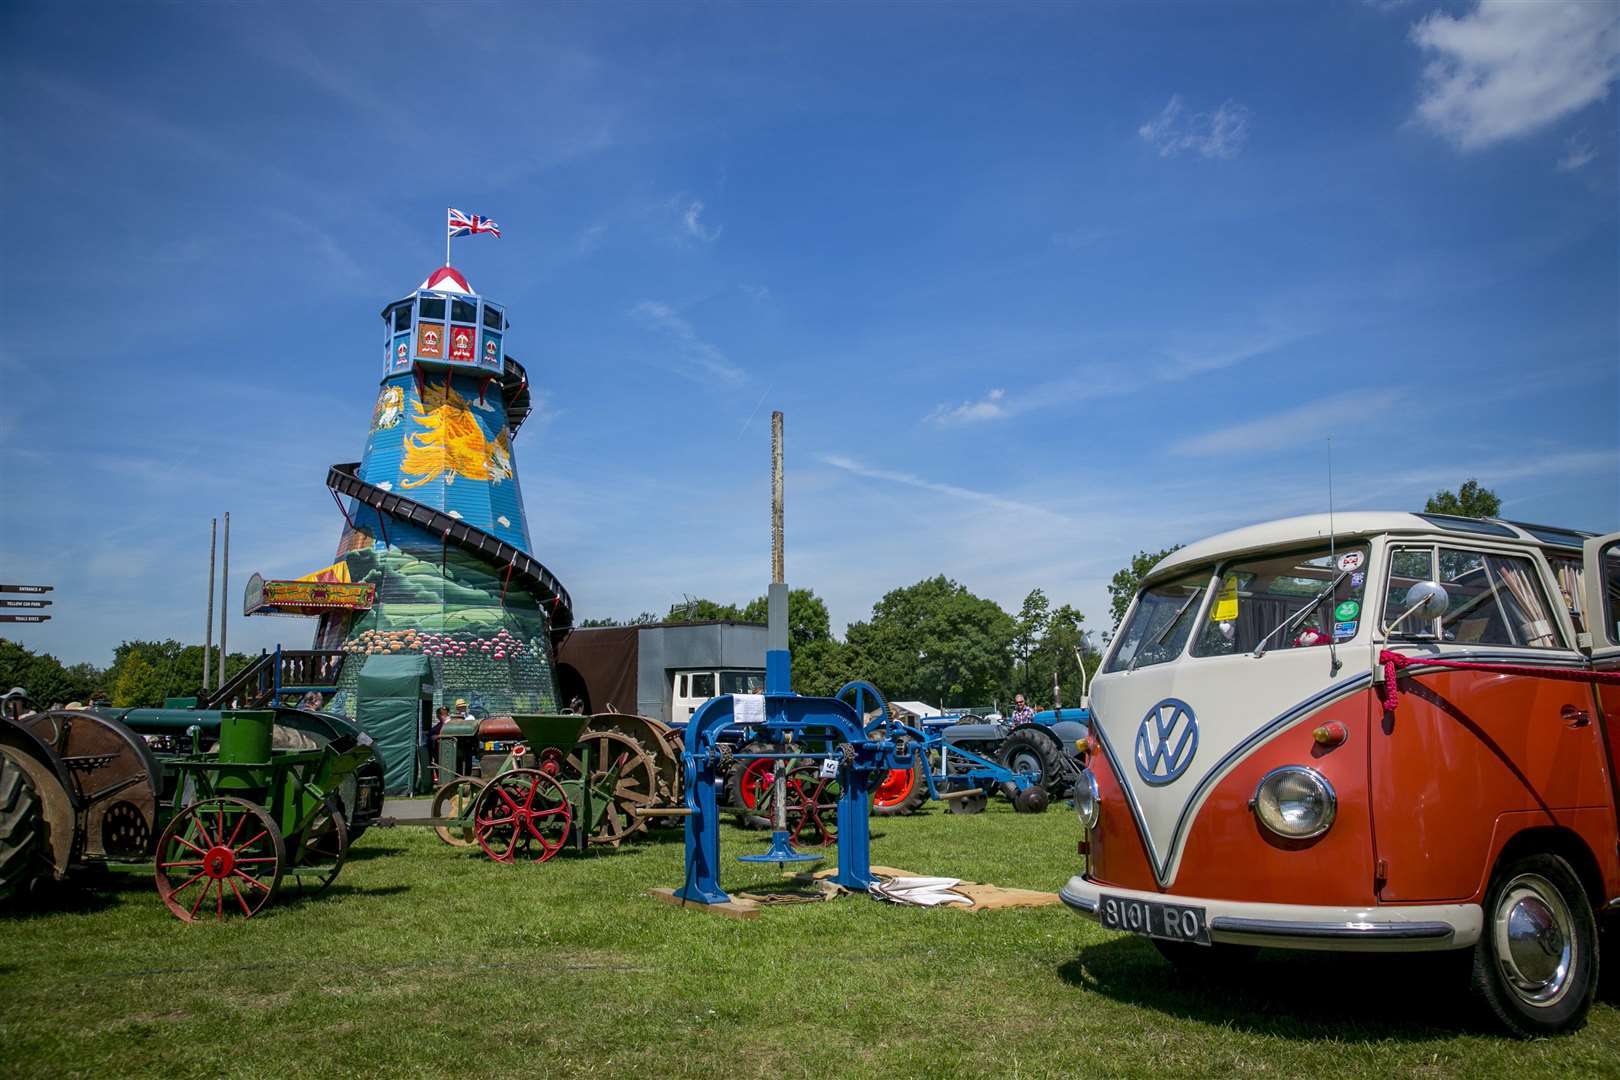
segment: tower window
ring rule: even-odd
[[[490,330],[499,331],[503,329],[501,310],[486,303],[483,314],[483,325]]]
[[[419,301],[420,317],[425,320],[434,321],[443,321],[445,317],[445,301],[441,298],[422,297]]]
[[[410,307],[407,303],[396,307],[393,311],[393,327],[395,332],[408,331],[410,324]]]
[[[470,323],[476,322],[476,304],[459,299],[454,299],[452,303],[452,321]]]

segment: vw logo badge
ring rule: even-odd
[[[1151,708],[1144,717],[1139,727],[1135,748],[1136,768],[1141,778],[1150,785],[1161,786],[1175,781],[1186,771],[1195,756],[1198,744],[1198,728],[1193,710],[1184,702],[1177,699],[1165,699]]]

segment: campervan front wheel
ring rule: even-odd
[[[1473,983],[1499,1020],[1520,1037],[1537,1037],[1576,1030],[1584,1025],[1598,983],[1599,965],[1596,922],[1590,901],[1570,864],[1557,855],[1542,853],[1515,859],[1498,868],[1486,897],[1484,929],[1473,955]]]

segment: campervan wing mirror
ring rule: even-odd
[[[1439,583],[1431,581],[1416,582],[1410,587],[1403,601],[1405,610],[1394,620],[1387,625],[1386,632],[1391,632],[1414,615],[1423,620],[1431,620],[1441,617],[1449,607],[1449,595]]]

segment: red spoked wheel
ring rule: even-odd
[[[272,899],[287,863],[285,843],[270,816],[258,805],[234,797],[212,797],[195,802],[178,812],[163,831],[156,848],[155,877],[159,897],[177,917],[187,922],[203,918],[253,917]]]
[[[521,769],[506,773],[490,781],[479,795],[473,811],[474,836],[489,858],[502,862],[514,862],[521,858],[538,862],[546,861],[559,851],[567,839],[571,827],[572,809],[565,790],[556,779],[538,770]]]
[[[836,842],[837,805],[841,789],[838,780],[820,777],[818,764],[795,765],[790,771],[786,782],[788,821],[794,843],[802,845],[811,844],[828,847]]]

